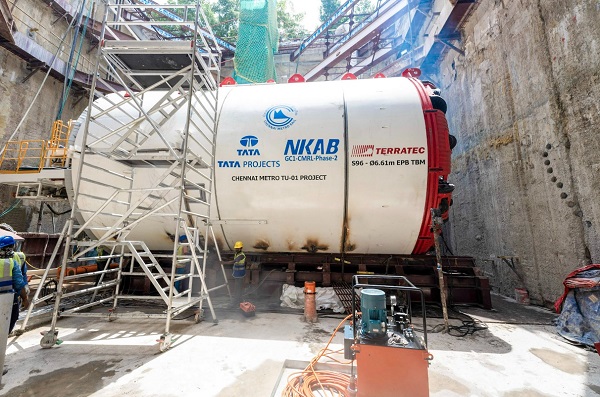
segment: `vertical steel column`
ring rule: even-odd
[[[439,283],[440,293],[444,322],[444,332],[448,334],[449,328],[448,319],[446,291],[441,256],[441,249],[439,240],[440,238],[442,223],[442,218],[438,209],[431,208],[432,227],[434,236],[434,243],[436,255],[437,269]]]

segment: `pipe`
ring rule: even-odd
[[[68,267],[66,270],[65,276],[70,276],[78,274],[82,274],[92,272],[98,271],[98,266],[96,265],[81,265],[83,266],[72,267]],[[117,263],[111,263],[108,268],[112,269],[116,268],[120,265]],[[57,277],[61,276],[60,275],[60,267],[58,267],[57,270]]]
[[[305,297],[304,302],[304,314],[303,319],[305,322],[309,322],[314,323],[318,321],[317,317],[316,306],[316,289],[314,281],[305,281],[304,293]]]

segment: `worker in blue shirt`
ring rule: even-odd
[[[2,236],[0,239],[0,368],[3,368],[3,374],[7,371],[4,367],[4,363],[10,322],[10,314],[12,310],[13,298],[15,291],[20,291],[20,295],[23,300],[23,304],[27,306],[29,305],[28,297],[24,288],[25,284],[19,265],[13,258],[13,250],[15,242],[13,236]]]
[[[179,243],[184,245],[180,245],[177,250],[178,260],[176,264],[176,277],[188,273],[187,261],[189,263],[189,257],[191,254],[191,250],[189,245],[185,245],[188,241],[186,235],[181,235],[179,238]],[[182,292],[183,290],[187,288],[187,284],[186,280],[175,281],[174,286],[178,293]],[[180,259],[183,262],[179,262]]]
[[[30,291],[28,283],[27,274],[27,266],[26,257],[24,253],[20,251],[14,251],[13,258],[18,264],[20,268],[23,278],[25,285],[22,289],[25,289],[25,293],[28,297]],[[22,303],[24,308],[28,306],[24,304],[20,298],[21,291],[15,291],[12,310],[9,331],[9,335],[13,330],[15,325],[19,317],[20,308]]]

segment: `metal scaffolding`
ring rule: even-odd
[[[219,288],[227,287],[227,283],[208,289],[205,279],[209,241],[215,239],[210,222],[214,167],[218,87],[221,53],[209,24],[198,2],[194,5],[166,5],[146,4],[122,2],[106,4],[98,52],[98,63],[91,86],[87,113],[72,152],[72,212],[40,283],[44,285],[63,241],[64,250],[56,293],[41,297],[39,288],[30,307],[23,328],[36,304],[55,298],[51,327],[44,335],[40,343],[42,347],[49,348],[60,342],[56,328],[57,319],[62,316],[107,316],[110,321],[122,315],[118,310],[120,300],[150,300],[166,307],[162,312],[140,316],[166,318],[165,331],[160,340],[160,351],[168,349],[171,343],[170,322],[176,316],[196,305],[195,320],[201,319],[205,302],[213,320],[217,322],[209,292]],[[168,250],[157,251],[138,237],[140,228],[146,227],[149,221],[163,225],[172,241]],[[131,294],[123,288],[124,280],[135,278],[149,280],[147,294]],[[96,278],[93,286],[66,292],[65,282],[92,276]],[[173,40],[149,40],[157,28],[178,33]],[[181,17],[176,22],[162,17],[165,9]],[[110,306],[106,312],[83,311],[99,305]],[[180,127],[177,142],[172,139],[174,124]],[[70,297],[77,302],[66,307],[60,302]],[[119,33],[125,33],[134,39],[124,41]],[[153,177],[135,178],[145,171]],[[216,256],[221,259],[215,243]]]

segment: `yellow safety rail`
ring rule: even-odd
[[[67,160],[67,150],[69,137],[73,124],[73,120],[69,120],[68,124],[64,124],[62,120],[58,120],[53,123],[52,135],[47,147],[46,158],[48,162],[48,165],[56,167],[65,167]]]
[[[39,173],[43,166],[44,156],[46,149],[46,141],[42,140],[25,140],[21,141],[11,141],[7,142],[2,158],[0,169],[0,173]]]
[[[6,143],[4,151],[0,160],[0,174],[39,173],[43,167],[65,167],[67,164],[67,150],[69,137],[73,126],[72,119],[66,125],[60,120],[56,120],[53,125],[51,138],[49,141],[41,140],[33,140],[11,141]]]

